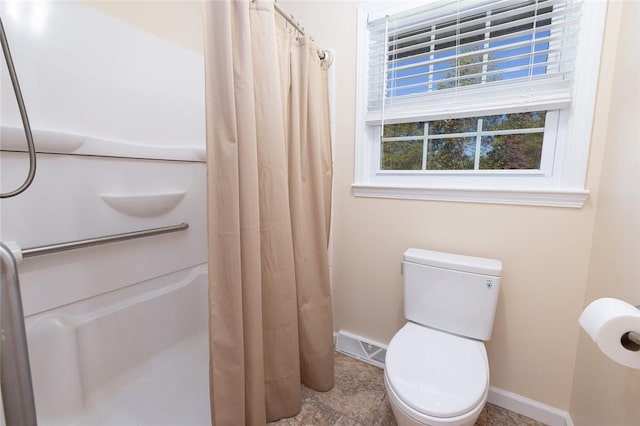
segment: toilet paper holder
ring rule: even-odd
[[[633,351],[640,351],[640,332],[630,331],[626,333],[621,337],[621,344],[627,349]],[[636,305],[635,307],[640,310],[640,305]]]
[[[624,334],[621,338],[621,343],[626,349],[634,351],[640,351],[640,333],[635,332],[631,331]]]

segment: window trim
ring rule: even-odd
[[[352,186],[353,195],[366,197],[507,204],[582,208],[590,192],[585,186],[593,117],[594,113],[607,3],[601,2],[583,1],[582,9],[580,42],[577,47],[571,107],[560,110],[557,131],[557,143],[554,148],[553,167],[551,173],[523,171],[509,173],[525,178],[504,179],[505,172],[489,173],[466,173],[447,172],[443,173],[421,172],[422,176],[446,175],[450,178],[419,182],[415,179],[404,179],[403,175],[416,175],[416,173],[390,172],[379,173],[375,164],[379,156],[374,149],[379,148],[379,141],[371,138],[371,127],[367,120],[367,80],[361,77],[367,76],[368,16],[372,13],[381,14],[390,4],[395,14],[415,6],[415,2],[407,2],[400,6],[397,1],[384,0],[371,2],[358,8],[356,83],[356,129],[354,182]],[[538,179],[530,179],[531,175],[544,176]],[[597,58],[597,66],[588,66]],[[493,112],[488,110],[486,116]]]

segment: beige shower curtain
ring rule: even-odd
[[[327,249],[330,216],[331,162],[326,67],[318,58],[315,44],[307,38],[299,37],[274,15],[273,0],[224,0],[205,2],[205,46],[208,173],[210,360],[212,419],[215,425],[256,425],[297,414],[301,407],[301,382],[315,390],[326,391],[333,387],[332,313],[328,272]]]

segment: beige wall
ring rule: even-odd
[[[640,304],[640,140],[636,126],[640,115],[640,87],[638,80],[640,69],[640,56],[638,49],[640,34],[637,23],[640,19],[640,2],[627,2],[622,9],[620,39],[614,64],[614,83],[609,114],[609,125],[606,136],[607,143],[604,157],[592,247],[584,306],[599,297],[615,297],[633,304]],[[622,425],[640,425],[640,371],[618,365],[603,355],[585,332],[580,331],[570,412],[575,424],[581,426]],[[620,4],[610,7],[610,13],[620,13]]]
[[[592,193],[583,209],[533,207],[358,198],[352,196],[350,186],[353,182],[354,152],[356,10],[358,3],[350,1],[281,1],[282,6],[299,20],[322,48],[335,48],[336,85],[334,226],[333,277],[335,327],[386,343],[403,324],[400,262],[403,251],[411,246],[501,259],[504,265],[503,284],[492,340],[488,343],[492,385],[565,410],[569,408],[579,330],[577,320],[582,308],[590,256],[601,163],[607,126],[612,67],[610,54],[603,59],[587,184]],[[615,46],[618,25],[613,18],[606,26],[614,35],[605,41],[609,49]]]
[[[203,53],[203,33],[202,29],[203,21],[201,0],[148,0],[144,1],[100,0],[78,0],[82,3],[103,13],[114,17],[197,53]]]

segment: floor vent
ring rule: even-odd
[[[336,340],[336,350],[344,354],[368,363],[380,368],[384,368],[386,352],[386,346],[342,330],[338,332]]]

